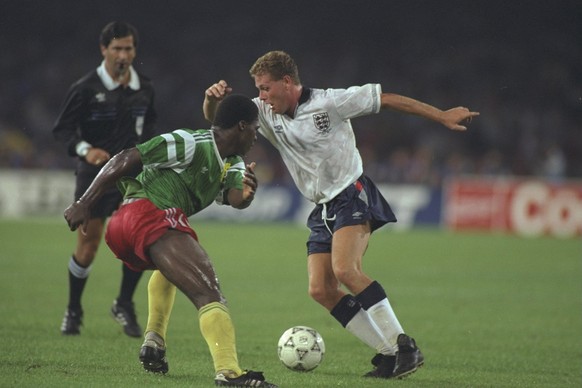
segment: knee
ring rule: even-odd
[[[97,253],[99,246],[99,240],[95,241],[88,241],[78,245],[75,253],[75,257],[80,264],[85,265],[90,265],[93,261]]]
[[[308,291],[310,297],[317,302],[321,304],[322,302],[326,300],[327,294],[325,287],[321,285],[310,285]]]
[[[324,284],[318,284],[316,285],[310,285],[309,289],[309,293],[310,297],[318,303],[324,306],[328,306],[336,301],[339,290],[339,286],[328,285]]]
[[[343,284],[349,288],[353,284],[354,280],[359,277],[359,272],[350,266],[338,266],[333,268],[336,279],[342,284]]]

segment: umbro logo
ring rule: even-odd
[[[281,125],[275,125],[274,127],[274,131],[277,133],[283,133],[283,126]]]
[[[95,99],[98,101],[96,102],[105,102],[106,98],[106,97],[105,93],[100,92],[102,93],[98,93],[95,95]]]

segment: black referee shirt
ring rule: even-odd
[[[120,86],[113,90],[108,90],[104,85],[96,70],[93,70],[70,87],[64,105],[53,129],[53,133],[56,139],[66,145],[68,154],[72,156],[77,156],[76,147],[79,142],[84,140],[94,147],[102,148],[112,155],[153,137],[156,118],[156,113],[154,109],[154,92],[150,79],[138,74],[140,85],[139,90],[134,90],[129,87]]]

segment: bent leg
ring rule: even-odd
[[[74,254],[70,258],[68,266],[69,278],[69,299],[68,308],[71,309],[81,311],[81,300],[87,280],[91,270],[91,266],[97,252],[103,231],[104,223],[104,219],[99,218],[95,218],[90,220],[85,234],[79,229],[77,233],[77,243]]]
[[[340,288],[341,284],[334,275],[332,267],[331,257],[331,253],[316,253],[308,256],[307,264],[308,268],[309,294],[313,299],[329,311],[331,311],[333,308],[345,294]]]
[[[369,314],[368,307],[362,304],[361,294],[371,295],[371,292],[366,290],[376,290],[377,282],[373,282],[362,270],[362,259],[367,248],[371,232],[370,226],[366,224],[345,226],[334,233],[332,247],[332,262],[333,272],[337,279],[352,293],[340,301],[333,311],[337,319],[353,334],[371,347],[375,349],[377,353],[388,354],[394,354],[395,350],[393,345],[389,343],[386,329],[386,325],[380,325],[385,322],[375,314]],[[349,307],[357,303],[357,307]],[[370,297],[364,300],[369,301]]]
[[[171,282],[187,296],[199,311],[200,329],[209,347],[213,360],[216,372],[221,372],[230,377],[237,377],[243,372],[238,364],[236,350],[234,328],[228,311],[225,305],[225,300],[220,290],[216,274],[207,254],[197,241],[190,235],[179,231],[169,230],[151,246],[149,252],[152,261],[167,280]]]
[[[104,219],[100,218],[94,218],[89,221],[86,234],[83,234],[80,229],[77,232],[77,244],[74,252],[69,259],[68,266],[69,292],[69,297],[66,311],[61,324],[61,333],[67,335],[76,335],[80,334],[80,326],[82,325],[83,311],[81,301],[84,291],[101,238],[103,231]]]
[[[177,287],[188,297],[198,310],[202,307],[212,302],[224,303],[224,299],[220,290],[215,271],[207,254],[201,246],[191,235],[175,230],[169,230],[149,248],[150,258],[165,278]]]
[[[386,350],[386,343],[385,339],[367,313],[362,309],[360,304],[353,295],[347,294],[339,288],[341,285],[333,273],[331,258],[331,254],[327,253],[309,254],[308,261],[309,285],[309,292],[313,299],[329,310],[331,315],[345,328],[363,342],[374,349],[379,353]]]
[[[362,259],[368,245],[371,232],[368,224],[343,227],[334,233],[332,249],[332,257],[334,272],[340,280],[355,296],[384,337],[390,351],[384,350],[386,354],[393,354],[397,349],[396,343],[398,335],[404,332],[388,300],[385,292],[381,285],[370,278],[362,271]]]
[[[97,253],[103,232],[105,223],[105,218],[91,218],[89,221],[85,235],[79,227],[77,234],[77,245],[74,254],[77,261],[82,267],[89,267],[92,263]]]
[[[362,271],[362,258],[367,248],[371,232],[370,228],[368,224],[346,226],[334,232],[332,244],[332,262],[333,272],[341,284],[343,284],[354,295],[358,294],[371,284],[372,280]]]

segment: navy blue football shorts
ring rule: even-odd
[[[372,232],[390,222],[396,222],[396,218],[390,206],[371,179],[363,175],[359,179],[326,204],[317,204],[307,220],[307,225],[311,231],[307,244],[308,255],[316,253],[331,253],[332,233],[343,227],[362,224],[370,222]]]
[[[123,198],[121,192],[115,187],[106,192],[91,209],[91,218],[108,218],[116,210],[117,210]],[[76,176],[75,201],[81,197],[90,185],[100,170],[100,167],[93,166],[81,161],[77,163]]]

